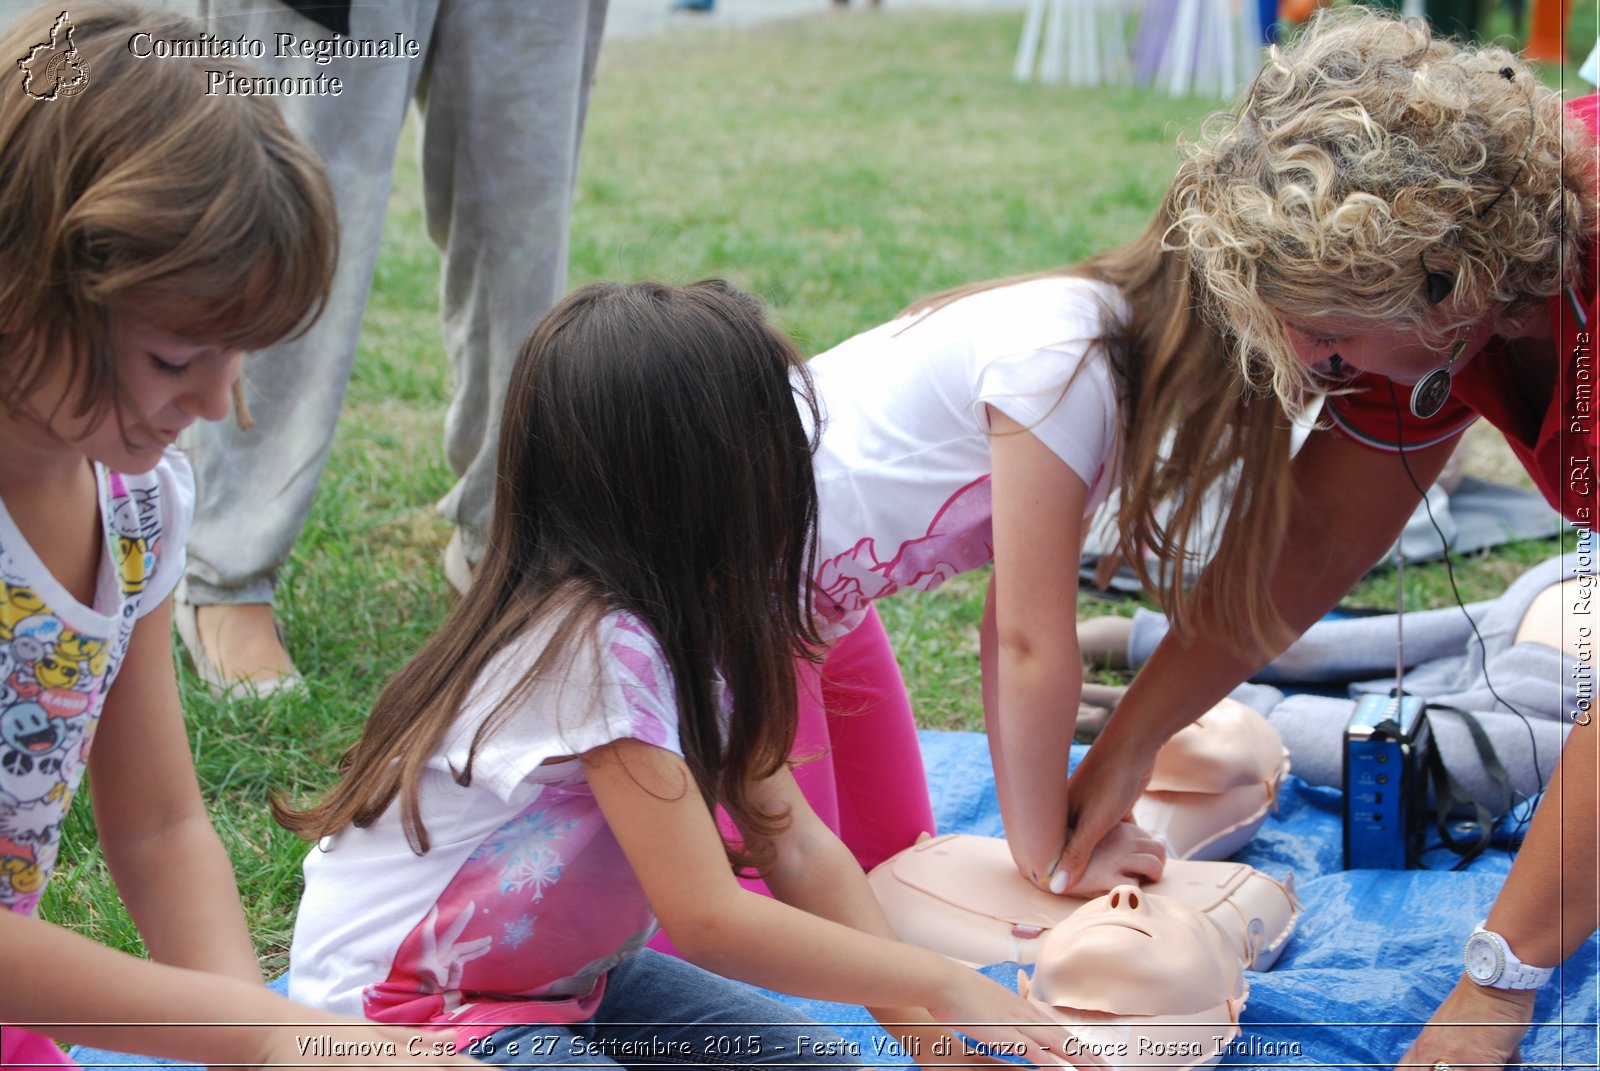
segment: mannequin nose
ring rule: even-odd
[[[1111,910],[1141,915],[1148,913],[1148,898],[1136,885],[1124,884],[1113,888],[1108,895],[1108,903]]]

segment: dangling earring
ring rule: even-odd
[[[1436,415],[1443,407],[1451,392],[1453,375],[1452,366],[1465,350],[1468,342],[1464,339],[1457,339],[1452,345],[1445,364],[1430,371],[1415,384],[1410,399],[1410,410],[1419,419],[1429,419]]]

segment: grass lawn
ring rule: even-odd
[[[680,282],[718,274],[766,297],[777,322],[811,354],[891,316],[916,296],[956,283],[1056,266],[1131,237],[1144,225],[1177,162],[1175,143],[1220,103],[1121,89],[1077,90],[1016,84],[1009,74],[1021,17],[889,13],[877,17],[825,18],[750,32],[703,32],[607,43],[593,102],[572,231],[572,280],[654,277]],[[185,676],[185,697],[201,778],[235,863],[260,953],[269,972],[284,969],[305,846],[269,820],[267,794],[309,795],[329,786],[337,757],[352,742],[380,685],[442,620],[449,598],[436,562],[450,530],[431,508],[452,482],[439,445],[448,387],[437,322],[437,255],[423,231],[413,144],[404,148],[358,363],[338,439],[307,528],[278,586],[291,651],[313,685],[311,697],[222,704]],[[976,632],[985,576],[958,577],[934,595],[894,597],[884,607],[923,725],[967,729],[980,725]],[[46,916],[129,950],[143,950],[106,876],[85,804],[69,820],[60,868],[42,908]],[[1484,597],[1555,547],[1540,543],[1457,564],[1465,599]],[[1412,606],[1450,600],[1438,568],[1408,570]],[[1393,577],[1372,580],[1355,598],[1372,605],[1392,602]],[[1573,24],[1593,23],[1594,0],[1578,0]]]

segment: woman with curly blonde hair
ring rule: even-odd
[[[1501,431],[1546,498],[1582,529],[1595,522],[1594,316],[1597,278],[1595,129],[1600,123],[1600,97],[1565,103],[1510,52],[1434,39],[1423,23],[1359,9],[1322,12],[1298,39],[1274,51],[1236,109],[1211,121],[1189,152],[1170,193],[1168,242],[1201,280],[1203,317],[1238,360],[1242,375],[1298,413],[1315,394],[1328,394],[1323,420],[1288,468],[1292,505],[1281,538],[1264,531],[1256,558],[1287,636],[1263,643],[1264,631],[1234,628],[1240,603],[1214,564],[1174,631],[1156,650],[1069,785],[1073,831],[1060,865],[1074,871],[1132,806],[1162,741],[1214,704],[1336,603],[1386,550],[1468,426],[1481,416]],[[1427,1066],[1502,1064],[1512,1056],[1531,1017],[1535,987],[1596,928],[1596,733],[1581,714],[1505,887],[1468,947],[1468,970],[1402,1062]]]

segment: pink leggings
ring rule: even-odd
[[[797,671],[800,689],[794,772],[799,787],[820,818],[835,831],[865,869],[870,869],[891,855],[913,844],[921,832],[934,833],[934,820],[910,701],[889,640],[876,609],[870,607],[862,623],[832,646],[821,666],[803,663]]]
[[[871,607],[861,624],[833,645],[820,665],[804,662],[797,667],[799,702],[794,775],[803,794],[822,821],[837,833],[865,870],[914,843],[922,832],[935,833],[934,819],[910,702],[889,640],[876,610]],[[759,879],[742,879],[741,884],[764,895],[771,895]],[[662,933],[650,945],[667,953],[674,951]],[[737,836],[731,821],[718,812],[724,835]]]

